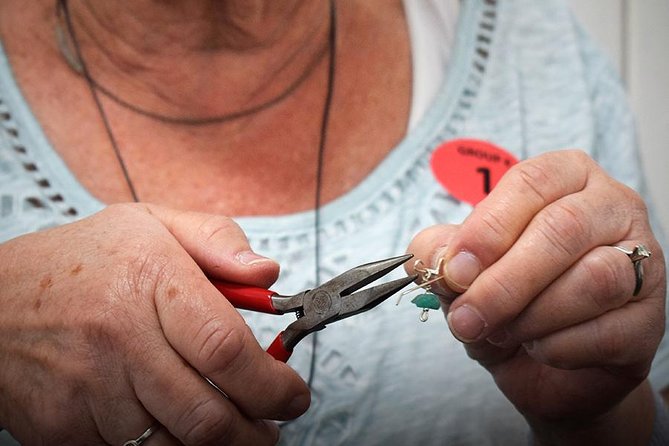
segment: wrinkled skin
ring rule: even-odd
[[[238,313],[209,282],[205,275],[260,286],[269,286],[279,274],[276,262],[253,255],[242,232],[230,219],[134,204],[112,206],[91,217],[72,224],[14,239],[0,246],[0,305],[0,386],[3,396],[0,406],[0,423],[23,444],[120,444],[136,437],[157,420],[163,427],[151,437],[151,444],[225,445],[248,444],[274,444],[279,430],[271,420],[293,419],[305,411],[310,401],[307,387],[295,372],[263,351]],[[203,379],[205,375],[225,393],[224,395]]]
[[[626,433],[640,441],[652,424],[652,397],[645,380],[664,329],[666,281],[663,253],[651,230],[645,206],[638,194],[607,176],[596,163],[580,151],[558,151],[525,161],[512,168],[462,224],[430,227],[417,235],[408,250],[433,268],[442,257],[444,280],[434,288],[442,295],[450,331],[464,343],[467,353],[491,373],[500,389],[531,423],[538,443],[609,444],[627,440]],[[619,245],[630,249],[642,242],[653,254],[644,261],[644,285],[637,296],[633,296],[635,277],[630,259],[610,245]]]

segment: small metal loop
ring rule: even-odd
[[[436,268],[429,268],[422,266],[423,264],[422,260],[419,259],[415,261],[414,266],[414,271],[420,274],[422,281],[420,285],[422,287],[442,278],[444,276],[440,274],[442,264],[443,262],[443,258],[440,258],[437,264]]]
[[[423,308],[419,318],[421,322],[425,322],[428,320],[429,316],[429,309],[425,308]]]

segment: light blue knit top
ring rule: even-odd
[[[431,152],[443,142],[460,136],[490,140],[522,159],[560,148],[579,148],[589,153],[614,177],[645,195],[632,122],[616,73],[575,24],[566,6],[558,0],[463,0],[457,38],[444,82],[430,107],[409,134],[362,183],[321,210],[320,228],[322,280],[360,263],[404,253],[414,233],[437,222],[460,222],[472,208],[454,198],[434,180],[428,162]],[[488,373],[465,354],[461,345],[450,334],[443,317],[436,311],[425,324],[418,321],[419,311],[406,299],[399,307],[388,301],[374,310],[332,325],[318,334],[312,390],[314,403],[306,415],[283,428],[282,443],[293,445],[517,445],[526,442],[528,429],[523,419],[497,389]],[[9,62],[0,52],[0,240],[82,218],[104,207],[77,182],[45,137],[13,79]],[[237,218],[257,251],[278,260],[282,266],[281,278],[273,288],[287,294],[314,286],[314,212],[307,212],[275,217]],[[291,319],[248,313],[243,313],[261,343],[266,346]],[[306,379],[313,353],[309,337],[299,345],[289,363]],[[654,386],[669,386],[669,348],[665,345],[657,356],[652,375]]]

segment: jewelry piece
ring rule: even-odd
[[[401,293],[398,298],[396,305],[400,303],[402,296],[422,287],[425,292],[414,297],[411,302],[423,310],[418,318],[422,323],[428,320],[430,309],[439,309],[441,305],[439,299],[436,294],[429,292],[431,289],[431,284],[443,278],[443,276],[440,272],[443,259],[440,259],[435,269],[423,267],[423,261],[419,259],[414,262],[414,271],[418,273],[421,281],[417,286]]]
[[[126,441],[122,446],[139,446],[143,444],[153,433],[160,429],[161,425],[156,423],[147,429],[137,438],[133,440]]]
[[[643,267],[641,262],[645,259],[650,257],[652,253],[642,244],[640,244],[635,246],[632,251],[620,246],[612,246],[616,249],[627,255],[630,259],[634,267],[635,273],[635,287],[633,292],[633,296],[637,296],[640,291],[643,284]]]

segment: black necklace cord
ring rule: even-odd
[[[100,99],[96,85],[93,81],[86,63],[82,56],[81,49],[75,33],[69,12],[67,0],[58,0],[57,10],[63,13],[68,34],[73,46],[76,56],[81,68],[81,73],[86,81],[104,126],[107,135],[123,174],[125,180],[131,195],[134,202],[139,202],[139,197],[135,187],[132,181],[126,164],[122,155],[116,138],[113,132],[108,118]]]
[[[92,84],[99,92],[122,107],[154,120],[174,125],[201,126],[218,124],[236,120],[244,117],[253,115],[270,108],[288,98],[305,82],[318,66],[326,52],[321,52],[311,61],[300,75],[284,90],[266,102],[233,112],[206,117],[173,116],[159,113],[137,105],[125,99],[100,83],[92,76],[85,63],[78,40],[73,28],[68,6],[68,0],[58,0],[58,12],[62,11],[67,30],[67,36],[58,36],[59,44],[64,57],[68,64],[75,72],[84,76],[88,83]],[[68,36],[75,54],[69,54],[69,49],[65,40]]]
[[[314,223],[315,269],[314,274],[317,284],[322,283],[321,270],[321,248],[320,237],[322,198],[323,175],[324,167],[324,159],[335,84],[336,66],[336,45],[337,17],[335,4],[334,0],[330,0],[330,15],[329,48],[327,87],[322,116],[316,173],[316,188],[314,210]],[[316,362],[317,331],[312,334],[312,353],[310,364],[310,369],[307,384],[311,388],[315,374]]]

